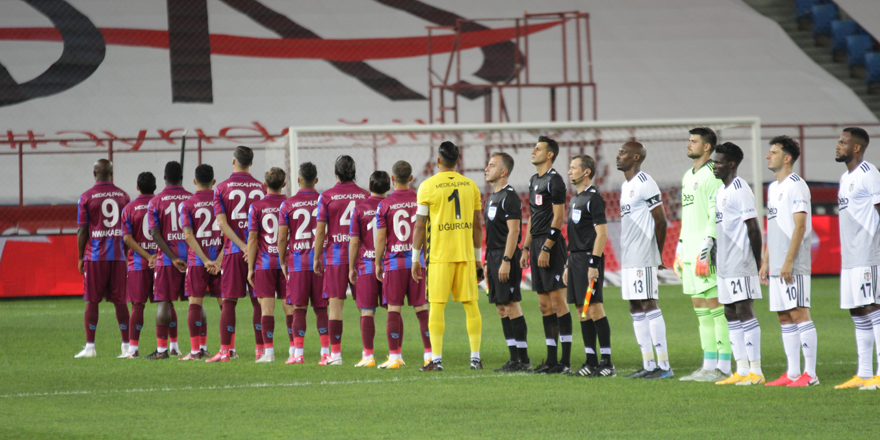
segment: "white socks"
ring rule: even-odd
[[[858,361],[858,365],[857,376],[863,379],[870,379],[873,375],[873,356],[874,334],[873,327],[870,316],[852,316],[855,326],[855,336],[857,345]]]
[[[733,321],[728,321],[729,335],[733,357],[736,361],[737,368],[736,373],[742,376],[747,376],[749,371],[749,365],[746,353],[744,337],[745,337],[741,322],[738,320]]]
[[[750,372],[759,375],[763,375],[760,364],[761,354],[761,330],[757,319],[753,318],[742,323],[742,325],[744,336],[745,350],[749,361],[750,368]]]
[[[661,310],[657,309],[646,313],[649,324],[652,342],[657,354],[657,360],[660,368],[664,370],[670,370],[670,365],[668,359],[668,353],[665,322]]]
[[[656,368],[651,340],[651,331],[649,322],[646,318],[646,314],[642,312],[632,313],[633,323],[635,335],[643,357],[643,368],[650,371]]]
[[[781,324],[784,350],[787,358],[787,372],[790,379],[795,379],[801,374],[800,367],[800,347],[801,343],[800,336],[798,332],[798,326],[795,324]]]
[[[797,324],[800,340],[805,362],[805,372],[814,378],[817,377],[816,372],[817,350],[817,333],[814,325],[812,321],[808,321]]]

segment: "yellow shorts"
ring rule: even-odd
[[[474,301],[478,299],[478,284],[476,276],[476,266],[474,261],[469,262],[437,263],[429,263],[427,270],[427,294],[428,302],[435,303],[446,303],[451,292],[453,302],[461,302]]]

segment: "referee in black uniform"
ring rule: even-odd
[[[569,255],[564,277],[568,288],[568,303],[576,305],[578,311],[582,310],[590,282],[594,280],[594,288],[589,303],[588,316],[580,318],[586,358],[586,362],[575,374],[586,377],[608,377],[617,375],[610,359],[610,326],[604,312],[603,301],[604,266],[603,252],[607,239],[605,208],[605,202],[595,186],[591,183],[595,174],[596,164],[592,157],[585,155],[579,155],[572,158],[568,173],[570,182],[575,186],[576,194],[571,198],[568,220]],[[597,335],[601,354],[601,361],[597,358],[596,349]]]
[[[563,278],[564,266],[567,256],[566,246],[561,230],[565,219],[566,187],[563,178],[552,166],[559,153],[559,147],[556,141],[546,136],[541,136],[532,152],[531,161],[536,168],[537,173],[531,177],[529,189],[530,209],[529,233],[525,237],[521,262],[523,268],[531,266],[532,287],[538,294],[547,346],[547,360],[532,371],[536,373],[550,373],[563,374],[570,373],[570,359],[572,336],[572,321],[566,298],[566,288]],[[562,344],[562,355],[557,361],[557,336]]]
[[[514,160],[509,154],[501,152],[493,153],[485,170],[486,181],[493,186],[493,194],[487,199],[484,211],[484,224],[486,228],[486,277],[488,285],[489,302],[495,304],[502,322],[503,331],[510,353],[510,360],[494,372],[513,372],[530,370],[531,366],[527,348],[527,326],[520,307],[522,271],[520,264],[521,252],[518,247],[521,240],[522,205],[518,194],[507,182],[514,165]]]

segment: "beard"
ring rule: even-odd
[[[841,155],[840,156],[836,156],[835,161],[839,163],[844,163],[849,162],[852,158],[851,156]]]

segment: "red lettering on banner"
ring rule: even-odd
[[[209,144],[213,144],[213,142],[204,132],[201,128],[196,128],[195,131],[199,139],[202,139],[203,142]]]
[[[80,131],[60,131],[55,133],[56,135],[69,134],[79,134],[84,135],[96,143],[94,145],[84,146],[73,146],[69,145],[69,142],[76,142],[81,141],[81,139],[69,140],[63,140],[59,141],[59,144],[64,147],[73,148],[85,148],[104,147],[105,145],[99,137],[90,132]]]
[[[30,130],[27,131],[27,135],[21,134],[15,134],[10,129],[7,133],[7,140],[9,141],[11,149],[16,149],[15,145],[16,141],[22,141],[14,139],[17,136],[27,136],[27,140],[30,141],[31,146],[32,150],[37,148],[37,142],[35,142],[37,137],[46,137],[43,135],[39,135],[35,134]]]
[[[262,141],[256,141],[253,139],[248,139],[248,142],[254,143],[267,142],[274,142],[275,138],[259,123],[256,121],[252,121],[253,127],[225,127],[219,131],[219,136],[233,141],[237,141],[236,137],[228,134],[230,130],[244,130],[255,131],[264,137]]]
[[[163,139],[169,144],[176,145],[175,140],[177,139],[172,139],[171,135],[176,131],[184,132],[184,129],[180,128],[173,128],[175,129],[166,130],[158,129],[159,136]]]
[[[111,132],[107,131],[102,132],[111,139],[115,141],[121,142],[132,147],[129,151],[138,151],[142,145],[147,134],[147,130],[140,130],[137,137],[136,141],[133,143],[125,139],[121,139],[116,136]]]

